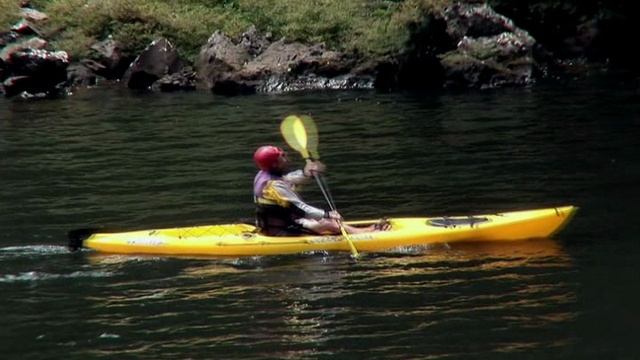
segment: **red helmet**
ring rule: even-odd
[[[278,163],[279,157],[285,155],[285,152],[281,148],[269,145],[258,147],[253,156],[254,161],[259,168],[266,171],[273,170]]]

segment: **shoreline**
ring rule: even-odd
[[[504,87],[535,86],[536,81],[550,77],[585,76],[591,69],[610,65],[592,61],[584,57],[561,59],[549,51],[528,32],[486,3],[414,0],[422,6],[414,11],[411,18],[395,21],[410,29],[405,43],[395,45],[395,51],[384,53],[360,53],[357,47],[353,49],[331,47],[322,42],[303,42],[260,31],[252,24],[236,37],[219,30],[214,31],[196,55],[184,55],[182,43],[176,44],[167,37],[157,37],[140,52],[131,54],[132,44],[121,41],[111,35],[89,46],[87,56],[78,59],[64,49],[56,50],[52,46],[61,44],[58,38],[46,39],[44,35],[55,23],[48,15],[32,8],[30,3],[23,0],[22,19],[0,38],[0,91],[5,97],[40,98],[59,98],[80,87],[92,87],[111,80],[130,89],[168,92],[202,90],[225,95],[240,95],[258,93],[280,93],[294,91],[374,89],[385,91],[438,89],[442,88],[485,89]],[[396,16],[403,8],[398,4]]]

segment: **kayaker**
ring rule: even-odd
[[[315,173],[321,173],[325,171],[325,165],[319,161],[307,162],[304,169],[289,172],[290,163],[284,150],[276,146],[266,145],[258,148],[254,154],[254,161],[260,170],[254,178],[254,201],[256,205],[256,225],[264,234],[272,236],[281,236],[298,235],[307,233],[324,234],[340,234],[339,222],[342,218],[338,212],[324,210],[310,205],[303,201],[296,191],[296,186],[309,182]],[[379,224],[361,228],[342,224],[348,233],[358,233],[385,230],[389,226],[384,221]]]

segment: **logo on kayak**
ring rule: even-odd
[[[155,246],[161,246],[165,245],[165,242],[159,239],[143,238],[141,239],[137,239],[127,240],[127,244],[130,245],[136,245]]]
[[[470,216],[463,218],[459,217],[451,218],[447,217],[428,219],[425,224],[436,227],[455,228],[459,226],[463,226],[467,225],[473,228],[482,223],[490,221],[487,217],[479,217]]]
[[[311,243],[323,243],[342,242],[344,241],[344,237],[340,235],[338,236],[324,236],[314,237],[308,240]],[[350,236],[351,240],[372,240],[375,238],[369,234],[352,234]]]

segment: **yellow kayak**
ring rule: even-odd
[[[106,253],[129,254],[142,254],[188,256],[240,256],[273,255],[320,251],[350,251],[349,245],[342,236],[318,235],[310,235],[283,237],[262,236],[254,225],[240,224],[214,225],[133,231],[128,232],[102,233],[89,230],[76,230],[69,233],[69,246],[74,249],[83,247]],[[392,227],[388,230],[354,234],[350,236],[358,252],[376,252],[406,246],[417,246],[438,243],[498,241],[511,241],[538,238],[548,238],[562,229],[570,220],[578,208],[573,205],[553,208],[468,216],[413,218],[396,218],[388,219]],[[356,226],[365,226],[378,222],[378,220],[346,222]]]

